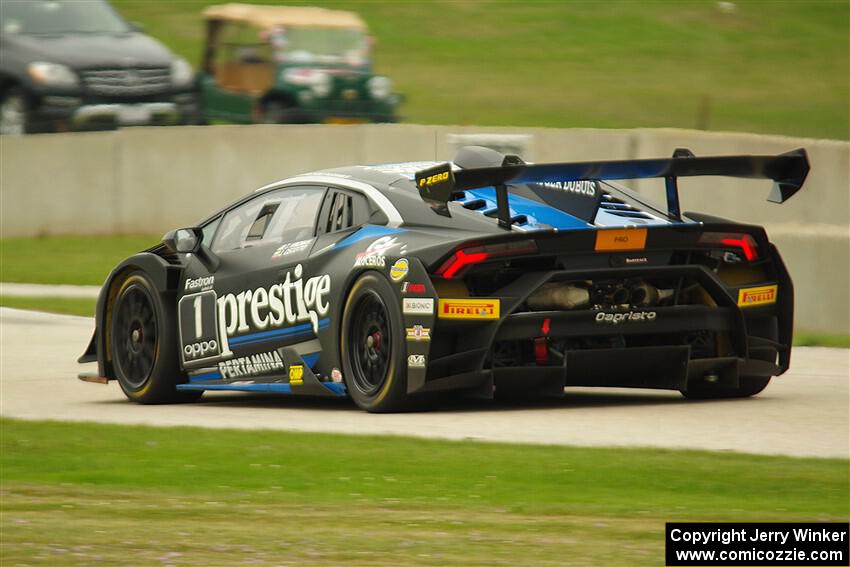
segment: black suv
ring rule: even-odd
[[[158,41],[140,32],[126,21],[105,1],[3,0],[0,6],[0,133],[4,134],[109,128],[124,125],[191,123],[196,120],[197,110],[192,68],[186,61],[174,55]]]

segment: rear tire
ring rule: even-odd
[[[356,281],[349,294],[345,305],[341,331],[341,353],[345,383],[349,394],[358,407],[370,412],[388,412],[401,411],[410,407],[410,401],[407,395],[406,348],[403,322],[398,300],[386,278],[375,272],[367,272]]]
[[[759,393],[765,389],[771,380],[771,377],[763,377],[743,376],[739,378],[739,388],[718,388],[706,383],[695,384],[686,391],[682,389],[681,393],[685,398],[692,399],[722,399],[751,397]]]
[[[176,384],[185,382],[185,375],[179,370],[175,316],[173,310],[164,305],[149,278],[144,272],[137,271],[130,274],[121,284],[113,304],[110,331],[110,347],[115,375],[124,393],[130,400],[144,404],[151,404],[195,401],[201,397],[203,391],[177,391]]]

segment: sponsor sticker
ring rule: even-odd
[[[408,356],[408,368],[424,368],[426,364],[426,359],[425,355],[421,354],[412,354]]]
[[[590,197],[594,197],[596,194],[596,185],[594,181],[584,180],[579,181],[559,182],[544,182],[540,184],[545,187],[579,194]]]
[[[197,290],[210,289],[214,285],[215,277],[213,276],[206,276],[193,279],[188,277],[185,282],[184,291],[193,290]]]
[[[430,328],[423,327],[422,325],[413,325],[415,326],[406,328],[406,336],[408,341],[430,341]]]
[[[647,233],[647,228],[638,228],[634,229],[617,229],[599,230],[596,234],[595,251],[602,251],[641,250],[645,248]]]
[[[180,321],[179,330],[183,362],[195,364],[208,359],[216,359],[221,355],[222,342],[215,319],[217,296],[213,289],[184,295],[178,303],[178,308]],[[212,284],[209,282],[203,283],[200,278],[191,285],[197,288]]]
[[[313,239],[308,239],[284,244],[277,249],[272,255],[272,259],[276,259],[280,257],[303,252],[309,246]]]
[[[426,293],[426,288],[425,284],[421,283],[404,282],[401,289],[402,293],[419,294]]]
[[[403,298],[403,313],[411,315],[432,315],[434,311],[434,302],[433,298],[407,298]]]
[[[438,306],[438,318],[447,319],[484,320],[494,319],[498,319],[500,315],[500,299],[440,299]]]
[[[399,282],[405,279],[409,271],[409,261],[405,258],[400,258],[391,266],[390,271],[390,277],[393,282]]]
[[[743,307],[750,307],[759,305],[772,304],[776,302],[778,289],[778,285],[771,285],[767,286],[739,289],[737,305]]]
[[[375,267],[384,268],[386,264],[385,254],[392,249],[402,244],[393,236],[385,236],[375,240],[362,252],[357,254],[355,258],[354,267]]]
[[[331,280],[329,275],[323,274],[307,278],[303,277],[303,266],[299,264],[287,271],[283,282],[264,287],[227,293],[220,297],[212,290],[183,296],[178,304],[183,362],[195,364],[206,358],[220,358],[225,359],[233,357],[230,345],[254,341],[243,336],[259,331],[269,331],[286,327],[299,326],[299,332],[312,332],[318,334],[320,317],[324,317],[330,311],[330,298]],[[287,332],[281,329],[281,336]]]
[[[289,369],[289,381],[290,385],[299,385],[303,384],[303,374],[304,372],[303,365],[292,365]]]
[[[220,362],[219,361],[218,368],[224,380],[236,378],[253,376],[281,371],[284,369],[284,363],[281,357],[277,351],[270,351]]]
[[[217,317],[220,337],[232,337],[254,331],[260,331],[308,322],[312,327],[314,334],[318,334],[319,317],[326,315],[330,307],[329,299],[331,283],[330,275],[325,274],[303,279],[303,268],[299,263],[293,270],[288,272],[282,283],[240,292],[227,294],[217,299]]]
[[[184,360],[189,361],[208,358],[219,353],[218,344],[214,338],[209,340],[188,344],[184,347]]]
[[[429,175],[423,177],[419,179],[418,184],[420,188],[426,187],[430,187],[448,181],[450,177],[450,170],[446,170]]]
[[[331,372],[331,378],[334,383],[339,383],[343,382],[343,376],[341,371],[337,368],[333,368]]]
[[[657,312],[653,311],[640,312],[628,311],[630,312],[612,313],[598,312],[595,317],[595,322],[598,323],[616,325],[623,323],[642,322],[650,322],[655,320],[657,316]]]

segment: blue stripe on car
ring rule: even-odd
[[[312,324],[304,324],[277,330],[258,332],[228,339],[228,343],[232,346],[236,346],[266,342],[281,338],[288,338],[300,335],[313,334]],[[325,329],[329,324],[329,319],[326,318],[319,321],[319,329]]]
[[[347,247],[363,240],[407,232],[403,229],[372,225],[367,225],[334,245],[336,249]]]
[[[594,226],[574,216],[550,206],[512,193],[509,198],[511,216],[526,215],[529,219],[524,223],[518,223],[518,226],[533,228],[542,224],[561,229],[590,229]],[[477,210],[483,211],[496,208],[495,188],[484,188],[482,189],[464,191],[470,197],[466,200],[482,199],[486,202],[485,206]]]
[[[297,389],[294,393],[293,388],[287,383],[223,384],[213,384],[191,383],[177,385],[177,390],[207,390],[261,392],[270,393],[277,393],[288,394],[297,393]],[[321,382],[322,386],[337,396],[345,396],[347,392],[343,383]]]

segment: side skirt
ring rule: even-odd
[[[318,359],[318,354],[306,355],[302,358],[292,346],[278,349],[285,364],[285,371],[281,373],[233,380],[223,380],[219,372],[202,372],[190,377],[190,383],[177,385],[177,390],[209,390],[259,392],[331,397],[345,397],[347,393],[344,384],[328,381],[321,381],[310,368]]]

